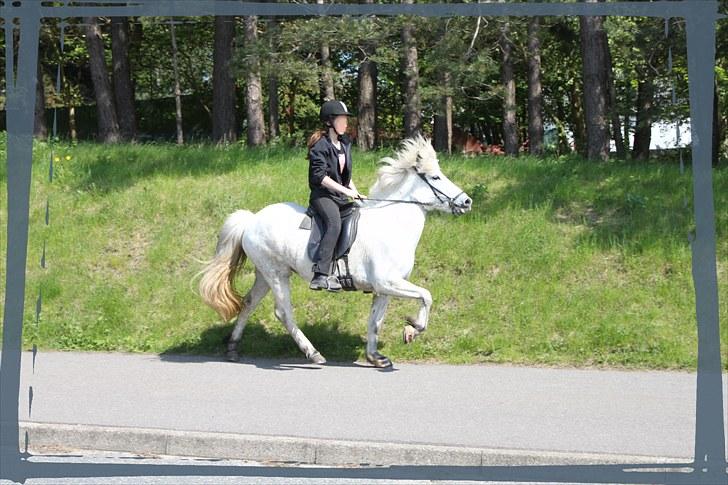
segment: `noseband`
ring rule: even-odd
[[[439,189],[430,183],[425,174],[418,171],[416,171],[417,175],[429,186],[433,193],[440,203],[447,203],[447,204],[454,215],[456,209],[459,208],[455,203],[455,201],[464,191],[459,192],[456,196],[452,197],[449,196]]]

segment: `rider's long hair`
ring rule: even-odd
[[[327,130],[319,129],[312,134],[309,138],[307,146],[308,148],[306,159],[308,159],[310,154],[311,149],[320,139],[322,137],[327,135]]]

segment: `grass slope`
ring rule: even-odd
[[[379,347],[396,361],[436,361],[454,363],[503,362],[527,364],[693,369],[697,363],[697,336],[688,232],[693,228],[691,175],[670,164],[591,163],[575,158],[548,159],[464,158],[442,157],[442,170],[474,198],[474,212],[461,218],[430,213],[417,253],[412,281],[431,290],[434,300],[429,331],[408,347],[400,342],[404,316],[416,313],[416,303],[394,300],[389,308]],[[223,218],[240,207],[255,211],[275,201],[307,202],[307,165],[303,149],[180,147],[169,145],[35,145],[24,335],[24,348],[127,351],[218,354],[231,328],[202,303],[191,280],[200,267],[199,260],[210,259]],[[365,349],[366,321],[372,297],[360,293],[335,295],[307,290],[307,283],[296,277],[293,284],[294,313],[303,331],[329,360],[361,359]],[[296,346],[273,314],[270,295],[254,314],[243,335],[242,354],[252,356],[301,356]],[[714,171],[718,241],[718,270],[723,350],[728,342],[728,169]],[[373,184],[377,160],[390,152],[355,153],[355,181],[362,190]],[[4,159],[0,171],[2,217],[7,217],[6,168]],[[244,292],[253,280],[249,263],[237,283]],[[35,306],[40,289],[43,301],[40,322],[35,321]],[[6,251],[6,224],[1,224],[0,247]],[[48,176],[50,157],[56,157],[52,183]],[[50,225],[45,225],[45,200],[50,202]],[[44,239],[46,243],[46,269],[40,267]],[[5,254],[1,255],[0,270],[4,274]]]

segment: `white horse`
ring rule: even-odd
[[[417,317],[408,319],[403,338],[407,344],[427,328],[432,299],[429,291],[406,280],[413,268],[416,249],[424,227],[426,210],[435,209],[459,215],[471,210],[471,199],[441,172],[436,154],[429,140],[420,136],[404,141],[395,158],[382,158],[376,182],[370,190],[369,199],[362,202],[357,236],[348,256],[351,275],[357,289],[374,293],[368,324],[367,360],[377,367],[390,367],[392,362],[377,351],[378,337],[390,297],[415,298],[421,305]],[[306,251],[310,231],[298,228],[307,209],[292,203],[277,203],[266,207],[254,214],[245,210],[238,210],[227,217],[219,235],[215,257],[203,268],[199,288],[202,299],[226,321],[237,315],[236,323],[227,343],[227,359],[238,361],[237,347],[248,319],[261,300],[271,290],[275,301],[275,315],[284,325],[301,350],[311,362],[322,364],[326,361],[297,326],[293,315],[289,278],[295,272],[308,282],[313,278],[312,263]],[[255,265],[255,282],[243,299],[233,287],[234,277],[247,257]]]

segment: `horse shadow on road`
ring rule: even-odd
[[[269,370],[292,370],[296,369],[315,370],[323,367],[311,363],[305,358],[287,332],[274,332],[261,323],[252,320],[245,328],[242,339],[238,347],[240,358],[239,364],[250,365]],[[366,346],[365,334],[354,334],[339,327],[338,323],[331,321],[323,321],[312,324],[300,325],[301,329],[316,347],[327,359],[326,367],[369,367],[369,364],[362,362]],[[235,324],[210,326],[198,336],[169,348],[159,354],[163,361],[184,363],[189,362],[227,362],[225,355],[227,340]]]

